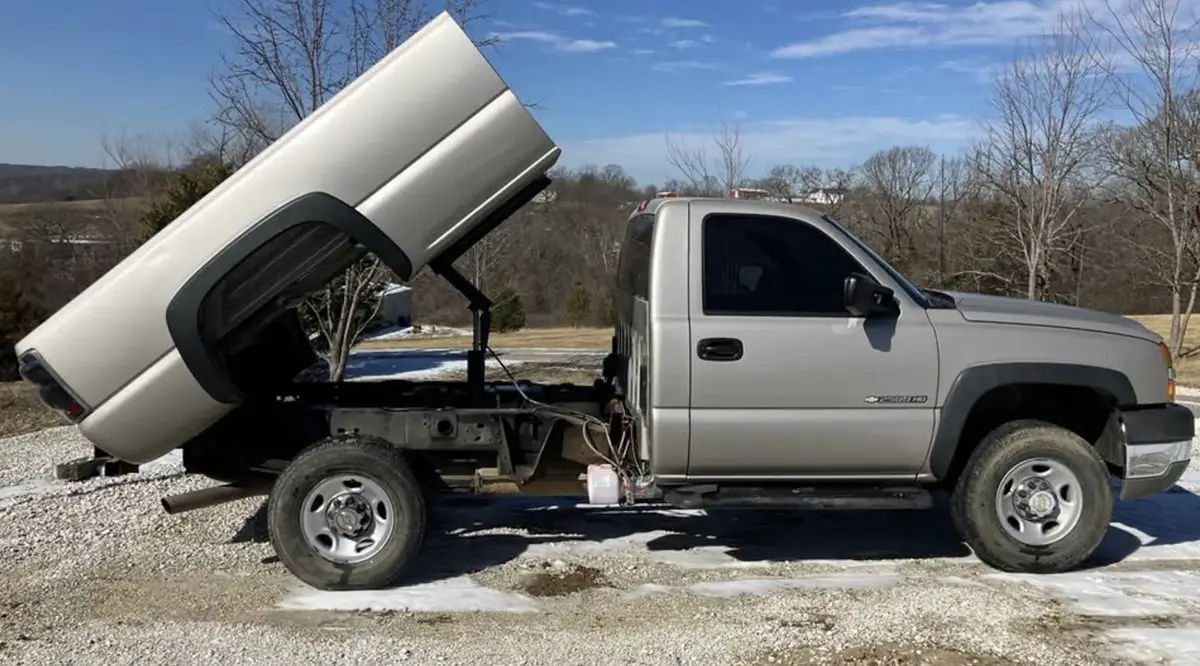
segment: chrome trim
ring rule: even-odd
[[[1173,464],[1191,460],[1192,439],[1176,441],[1125,445],[1125,479],[1139,479],[1163,476]]]

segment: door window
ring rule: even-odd
[[[842,297],[844,279],[853,272],[867,272],[843,247],[819,229],[796,219],[757,215],[713,214],[705,218],[702,224],[703,246],[703,307],[706,315],[781,316],[848,316]]]

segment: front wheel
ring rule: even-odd
[[[268,501],[268,525],[271,543],[281,561],[294,576],[317,589],[332,590],[377,589],[395,584],[420,546],[425,530],[425,506],[422,490],[401,452],[381,439],[339,435],[317,443],[300,453],[276,480]]]
[[[983,562],[1002,571],[1030,573],[1057,573],[1075,568],[1095,553],[1112,520],[1113,503],[1107,469],[1093,446],[1071,431],[1042,421],[1024,420],[1004,424],[986,436],[970,458],[953,492],[952,507],[954,522],[965,542]]]

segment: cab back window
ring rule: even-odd
[[[622,296],[633,296],[648,300],[651,253],[654,219],[654,214],[642,214],[630,219],[627,225],[621,248],[617,274],[617,287]]]

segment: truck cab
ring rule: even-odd
[[[926,310],[931,300],[836,223],[796,206],[731,199],[679,199],[651,201],[630,217],[618,269],[618,351],[629,357],[626,383],[631,406],[647,426],[646,456],[654,460],[656,479],[716,480],[735,478],[777,481],[847,478],[913,482],[919,474],[931,442],[939,380],[937,340]],[[890,303],[859,315],[851,314],[844,305],[845,277],[858,275],[895,295]]]
[[[627,221],[617,279],[617,323],[607,373],[637,422],[638,450],[668,500],[682,505],[831,503],[873,508],[927,505],[927,490],[950,489],[956,520],[980,558],[1009,570],[1054,570],[1080,562],[1098,545],[1111,517],[1110,476],[1122,481],[1121,499],[1146,496],[1172,487],[1188,465],[1195,422],[1190,412],[1175,402],[1171,359],[1160,337],[1129,318],[1055,304],[918,288],[839,222],[803,206],[742,199],[672,198],[640,204]]]

